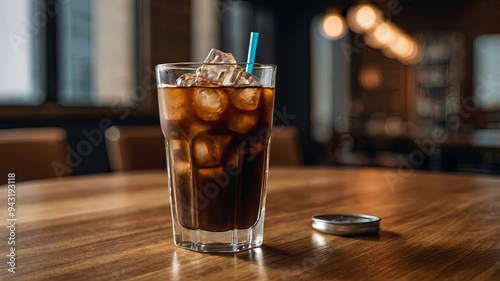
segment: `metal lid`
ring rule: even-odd
[[[375,232],[379,232],[381,218],[375,216],[363,214],[323,214],[319,215],[312,216],[312,227],[317,230],[323,232],[331,234],[340,235],[351,235]]]

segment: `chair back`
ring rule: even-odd
[[[273,128],[271,140],[270,162],[270,166],[275,165],[302,165],[303,163],[302,151],[300,145],[299,132],[297,128],[293,126],[278,126]]]
[[[147,169],[166,169],[166,161],[164,137],[162,132],[160,126],[150,125],[145,126],[113,126],[107,129],[105,133],[107,150],[111,168],[112,171],[125,171]]]
[[[4,184],[8,182],[7,174],[11,173],[15,173],[15,181],[22,181],[47,178],[69,176],[72,172],[72,168],[68,165],[67,138],[67,134],[64,129],[55,127],[42,127],[40,128],[30,128],[8,129],[0,130],[0,184]]]

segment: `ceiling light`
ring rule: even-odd
[[[396,26],[391,23],[387,22],[382,22],[376,25],[370,33],[366,34],[366,42],[370,47],[377,48],[384,48],[388,46],[396,35],[398,31]]]
[[[336,10],[330,10],[323,18],[320,23],[320,28],[321,34],[325,37],[329,39],[334,40],[341,38],[346,34],[347,30],[347,26],[345,21],[341,14]]]
[[[361,33],[362,34],[366,33],[375,27],[379,22],[383,20],[383,16],[381,10],[377,7],[373,5],[369,4],[361,4],[352,7],[348,10],[347,17],[347,22],[351,30],[357,33]]]

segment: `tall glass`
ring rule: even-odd
[[[167,63],[156,66],[156,72],[161,125],[165,140],[166,146],[168,181],[174,237],[174,243],[178,246],[201,252],[235,252],[260,246],[263,241],[263,235],[270,148],[274,103],[276,65],[253,64],[252,76],[246,71],[247,65],[237,64]],[[203,78],[204,73],[210,73],[211,78],[214,70],[218,81]]]

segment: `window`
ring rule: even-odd
[[[117,102],[133,106],[134,62],[134,0],[108,0],[104,1],[94,0],[87,1],[73,0],[62,6],[58,24],[58,38],[57,42],[59,63],[58,74],[58,96],[62,104],[77,106],[81,105],[88,106],[109,106]]]
[[[473,47],[474,65],[473,73],[474,93],[475,102],[477,103],[480,109],[488,111],[500,111],[500,70],[498,66],[500,65],[500,34],[489,34],[487,35],[480,35],[475,38]]]
[[[39,17],[35,13],[36,8],[33,1],[29,0],[20,0],[16,1],[0,0],[0,78],[0,104],[5,105],[38,105],[43,102],[43,90],[41,86],[42,79],[40,79],[41,55],[39,51],[41,46],[40,35],[37,30],[37,25],[44,24],[44,19]]]
[[[0,72],[2,79],[0,83],[0,105],[39,105],[48,101],[55,102],[62,106],[81,107],[108,107],[117,105],[131,107],[136,105],[138,92],[136,85],[138,53],[137,40],[138,21],[136,15],[138,0],[22,0],[16,1],[0,0],[0,33],[8,36],[0,36],[0,54],[2,61]]]

